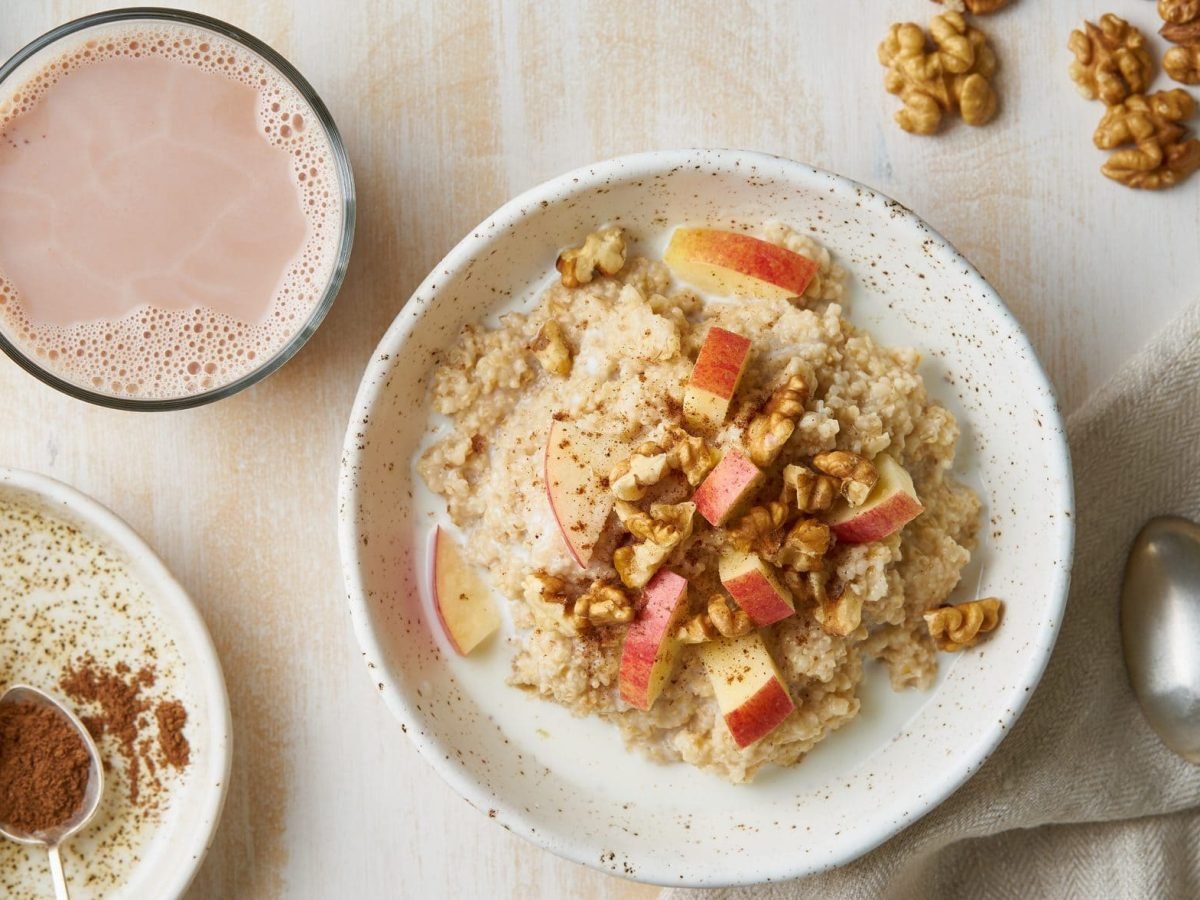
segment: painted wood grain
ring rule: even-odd
[[[372,690],[350,630],[335,543],[335,484],[342,433],[360,373],[374,344],[413,288],[456,240],[511,195],[571,167],[624,152],[699,145],[751,148],[801,159],[869,183],[919,211],[990,277],[1033,339],[1069,411],[1195,294],[1200,272],[1200,179],[1165,196],[1133,193],[1102,179],[1090,136],[1102,110],[1078,97],[1065,74],[1069,28],[1101,7],[1083,0],[1023,1],[987,22],[1001,57],[1002,115],[985,130],[957,125],[936,139],[907,136],[891,122],[896,100],[883,92],[874,47],[892,19],[928,17],[935,8],[924,0],[521,3],[288,0],[185,2],[175,4],[225,18],[264,39],[289,57],[323,95],[343,131],[356,173],[360,203],[359,232],[349,278],[326,324],[295,360],[266,382],[228,401],[192,412],[144,415],[98,410],[59,396],[0,359],[0,463],[46,472],[91,493],[130,521],[162,554],[204,611],[225,666],[236,728],[234,776],[223,826],[191,897],[448,897],[645,898],[655,893],[559,860],[490,825],[439,781],[418,757]],[[6,0],[0,7],[0,57],[61,21],[109,5],[85,0]],[[1153,3],[1116,0],[1108,6],[1151,32],[1155,23]]]

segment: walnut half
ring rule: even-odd
[[[614,507],[621,522],[634,538],[633,543],[618,548],[613,554],[613,564],[625,586],[632,589],[642,589],[672,553],[692,536],[695,505],[691,501],[677,504],[652,503],[647,514],[628,502],[618,500]]]
[[[994,13],[1008,6],[1011,0],[958,0],[958,3],[969,12],[975,15],[984,15]],[[954,8],[954,3],[948,3],[947,6]],[[934,0],[934,2],[941,3],[944,0]]]
[[[1108,12],[1101,17],[1098,25],[1085,21],[1083,30],[1072,31],[1067,46],[1075,56],[1069,71],[1081,94],[1089,99],[1100,99],[1108,105],[1119,103],[1131,95],[1144,93],[1153,79],[1153,61],[1142,33],[1122,19]]]
[[[626,592],[612,582],[602,579],[596,579],[586,591],[575,600],[572,614],[578,627],[587,622],[594,626],[602,626],[620,624],[627,624],[633,621],[635,614],[632,602]]]
[[[784,382],[773,392],[762,410],[750,423],[747,429],[747,446],[751,460],[761,468],[772,464],[794,432],[798,421],[804,413],[815,379],[812,369],[797,358],[789,363]]]
[[[994,597],[950,606],[943,606],[925,613],[924,617],[931,635],[940,651],[955,652],[974,646],[983,635],[994,630],[999,624],[1002,602]]]
[[[1163,67],[1169,77],[1178,82],[1190,85],[1200,84],[1200,43],[1190,46],[1179,46],[1171,48],[1163,55]]]
[[[841,492],[851,506],[860,506],[865,502],[871,490],[878,481],[878,474],[874,465],[859,454],[848,451],[831,451],[818,454],[812,459],[814,467],[828,475],[841,480]]]
[[[783,469],[784,491],[785,500],[789,495],[794,499],[797,509],[802,513],[811,514],[826,511],[830,508],[840,489],[840,483],[831,476],[816,473],[802,465],[788,465]]]
[[[1189,137],[1188,132],[1179,122],[1191,116],[1195,109],[1195,103],[1190,94],[1180,88],[1144,96],[1135,95],[1107,110],[1094,135],[1094,142],[1100,150],[1132,145],[1113,154],[1101,169],[1104,175],[1132,187],[1152,190],[1170,187],[1182,181],[1200,167],[1200,141]]]
[[[685,644],[696,644],[714,640],[720,637],[739,637],[749,633],[753,628],[753,624],[744,610],[734,605],[732,609],[723,594],[717,593],[710,598],[705,611],[697,614],[689,619],[681,626],[676,638]]]
[[[547,372],[563,377],[569,376],[572,368],[572,354],[559,323],[553,319],[547,319],[529,346],[530,350]]]
[[[598,269],[602,275],[612,276],[618,274],[626,263],[626,242],[624,232],[620,227],[612,227],[589,234],[582,246],[563,250],[557,259],[556,266],[564,287],[574,288],[592,281]]]

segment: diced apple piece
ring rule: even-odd
[[[434,602],[438,617],[454,649],[461,655],[467,656],[499,627],[500,617],[490,590],[474,569],[463,557],[453,537],[439,526],[435,531],[433,556],[434,584]]]
[[[817,263],[788,249],[741,233],[702,228],[676,228],[663,258],[675,275],[706,291],[748,298],[788,298],[801,296],[819,269]]]
[[[585,431],[570,421],[555,419],[551,425],[544,461],[544,478],[550,506],[568,550],[579,565],[584,568],[588,566],[613,504],[613,497],[604,484],[604,475],[615,463],[613,442],[605,436]]]
[[[701,515],[712,525],[723,525],[738,507],[751,496],[765,480],[762,471],[747,457],[737,449],[731,449],[697,488],[692,499]]]
[[[745,370],[751,349],[751,341],[747,338],[713,325],[705,337],[685,390],[683,406],[685,421],[694,429],[715,430],[724,423],[732,398]]]
[[[620,696],[628,704],[642,710],[650,709],[670,676],[678,659],[680,644],[676,637],[682,619],[687,610],[687,581],[676,573],[663,569],[654,575],[643,591],[643,608],[637,619],[630,626],[625,637],[619,669]]]
[[[735,742],[741,749],[770,734],[796,707],[759,632],[752,632],[742,637],[721,639],[700,645],[700,653],[713,688],[720,711]]]
[[[861,506],[851,508],[844,500],[840,500],[826,519],[839,540],[848,543],[864,543],[878,541],[899,530],[923,511],[923,506],[918,498],[910,475],[888,454],[880,454],[872,461],[878,474],[878,480]]]
[[[793,615],[795,611],[794,602],[791,592],[783,585],[774,569],[756,554],[731,550],[722,555],[719,561],[719,574],[722,584],[755,625],[761,627],[769,625]]]

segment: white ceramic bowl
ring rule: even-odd
[[[473,805],[517,833],[567,858],[627,877],[668,885],[733,884],[795,877],[848,862],[930,811],[975,772],[1012,725],[1041,675],[1056,638],[1066,595],[1073,537],[1073,502],[1068,450],[1052,390],[1025,335],[988,284],[948,243],[905,207],[857,183],[791,161],[745,152],[696,150],[633,155],[568,173],[513,200],[475,229],[440,263],[398,315],[365,372],[346,438],[340,488],[340,540],[353,623],[383,697],[431,765]],[[510,651],[501,641],[481,658],[460,659],[452,653],[433,621],[422,574],[428,521],[414,515],[412,457],[425,426],[427,378],[435,352],[452,344],[460,328],[515,298],[531,297],[551,279],[556,252],[603,222],[617,222],[649,241],[675,224],[759,224],[771,218],[788,222],[823,242],[851,272],[850,318],[887,343],[910,344],[924,350],[923,374],[932,394],[956,412],[963,429],[957,470],[985,496],[983,541],[955,599],[995,594],[1006,601],[1005,623],[975,652],[942,657],[939,681],[931,692],[891,693],[882,670],[868,670],[860,719],[830,737],[798,767],[764,773],[753,785],[734,787],[684,765],[658,766],[622,750],[614,725],[579,719],[503,684]]]
[[[186,593],[147,544],[119,517],[92,499],[59,481],[27,471],[0,468],[0,500],[38,511],[47,518],[69,523],[110,556],[123,559],[126,569],[144,589],[153,606],[154,618],[175,646],[181,666],[175,680],[188,714],[189,764],[178,781],[168,779],[162,816],[141,852],[139,861],[127,872],[120,887],[102,892],[105,897],[134,899],[148,897],[175,898],[183,895],[209,849],[221,816],[231,766],[231,718],[221,666],[205,624]],[[88,613],[88,630],[76,646],[80,655],[97,649],[95,641],[120,645],[125,636],[115,632],[127,621],[100,601]],[[75,897],[99,896],[91,885],[84,883],[87,873],[68,863],[67,877]],[[31,896],[50,890],[49,874],[26,886]],[[56,671],[74,659],[45,661]],[[72,842],[72,846],[89,843],[86,829]],[[17,672],[16,677],[30,677],[30,673]],[[20,616],[22,609],[5,611]]]

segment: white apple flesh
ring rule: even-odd
[[[838,540],[847,543],[867,543],[881,540],[898,531],[923,512],[923,506],[918,498],[910,475],[889,454],[879,454],[873,461],[879,478],[862,505],[853,508],[841,499],[827,517],[827,521]]]
[[[622,700],[638,709],[647,710],[653,705],[673,671],[679,656],[680,644],[676,636],[680,623],[687,609],[687,580],[669,570],[661,569],[647,584],[643,593],[643,607],[637,619],[630,625],[625,638],[619,668],[619,689]]]
[[[605,436],[585,431],[570,421],[556,419],[551,424],[544,460],[544,479],[550,506],[569,553],[583,569],[589,565],[597,543],[613,505],[613,496],[605,487],[604,477],[616,462],[613,442]]]
[[[477,573],[472,565],[466,561],[452,536],[439,526],[435,531],[433,557],[433,588],[435,609],[445,632],[455,650],[465,657],[499,628],[500,617],[490,590]]]
[[[732,399],[743,375],[750,355],[751,341],[743,336],[712,325],[705,337],[685,390],[683,408],[685,422],[694,429],[713,431],[724,423]]]
[[[743,748],[763,738],[781,724],[796,707],[762,638],[757,631],[741,637],[720,639],[700,645],[700,652],[722,716],[737,746]]]

